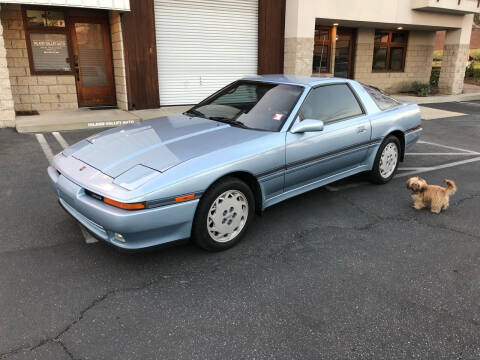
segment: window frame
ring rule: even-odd
[[[288,132],[292,128],[295,123],[300,119],[300,114],[304,106],[306,101],[312,92],[320,87],[324,87],[338,85],[346,85],[352,93],[354,97],[359,105],[362,112],[361,114],[337,119],[330,121],[324,123],[325,127],[327,125],[333,124],[338,122],[360,117],[367,115],[367,110],[360,97],[352,86],[349,82],[332,82],[334,83],[321,84],[312,86],[306,95],[300,107],[295,114],[294,119],[291,123],[287,130]],[[318,121],[323,121],[322,119]]]
[[[59,7],[31,6],[22,5],[22,17],[25,34],[25,38],[30,70],[30,74],[35,76],[50,75],[74,75],[74,72],[72,68],[72,55],[73,53],[70,38],[70,30],[67,9]],[[70,66],[70,70],[36,70],[32,51],[30,33],[41,34],[62,34],[66,37],[68,56],[68,62]],[[39,26],[29,26],[26,14],[28,9],[29,10],[58,11],[64,13],[65,27]]]
[[[386,49],[386,64],[385,69],[374,69],[374,62],[375,58],[373,56],[372,62],[372,72],[380,73],[384,73],[388,72],[395,73],[405,72],[406,56],[408,46],[409,36],[409,31],[403,30],[392,30],[376,29],[374,35],[374,45],[373,54],[374,56],[376,48],[382,48]],[[393,70],[390,68],[391,48],[403,48],[403,52],[402,65],[400,70]],[[388,33],[388,37],[387,42],[375,42],[375,36],[377,32]],[[397,33],[404,33],[406,37],[405,42],[392,42],[392,35]]]
[[[315,38],[314,36],[314,47],[312,57],[312,61],[315,54],[315,45],[327,46],[327,71],[313,71],[313,60],[312,63],[312,74],[327,74],[331,73],[331,64],[333,33],[333,28],[328,26],[324,26],[316,25],[314,30],[327,30],[328,32],[328,39],[326,40],[317,40],[316,36]]]

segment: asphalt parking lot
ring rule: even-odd
[[[430,107],[466,115],[425,121],[422,141],[410,150],[396,178],[385,186],[372,185],[359,176],[313,191],[269,208],[262,217],[257,217],[244,240],[231,250],[220,253],[207,253],[190,244],[136,253],[122,253],[101,242],[92,241],[58,205],[47,181],[48,149],[55,153],[94,132],[92,131],[36,134],[19,134],[10,129],[0,129],[0,359],[380,359],[480,359],[480,102],[435,104]],[[437,215],[413,209],[404,181],[417,172],[430,183],[441,184],[445,177],[455,179],[459,189],[447,211]]]

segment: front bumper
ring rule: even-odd
[[[190,237],[192,224],[196,208],[199,200],[194,200],[150,209],[131,211],[116,208],[86,194],[84,189],[56,171],[53,167],[48,167],[48,173],[51,185],[57,195],[59,202],[64,209],[98,238],[124,249],[139,249],[158,245]],[[124,242],[115,239],[114,233],[122,234]]]

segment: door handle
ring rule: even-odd
[[[366,132],[367,129],[363,126],[361,126],[357,128],[357,133],[362,133]]]

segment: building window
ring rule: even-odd
[[[316,26],[315,31],[314,47],[313,62],[313,73],[328,73],[330,69],[331,42],[331,28],[327,27]]]
[[[378,30],[375,32],[373,61],[372,68],[375,71],[404,71],[406,51],[407,50],[408,32],[404,31],[392,31]]]
[[[72,73],[69,60],[70,55],[65,18],[65,14],[62,10],[52,9],[30,8],[23,8],[23,16],[27,47],[31,73],[33,75],[45,75],[68,74]]]

